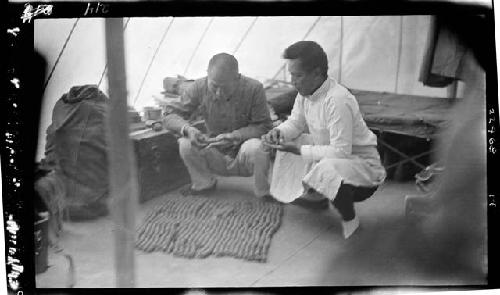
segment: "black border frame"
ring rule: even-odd
[[[3,51],[7,56],[2,64],[3,98],[0,133],[3,138],[0,152],[1,158],[4,218],[5,227],[11,214],[19,226],[15,241],[7,229],[4,229],[6,263],[9,256],[20,260],[23,270],[19,277],[20,289],[25,294],[51,294],[63,291],[56,289],[44,289],[36,290],[34,274],[33,241],[33,205],[29,197],[33,195],[33,167],[36,151],[42,92],[46,65],[42,58],[33,50],[33,20],[29,23],[22,23],[21,17],[25,3],[8,3],[5,12],[2,36],[6,37]],[[395,0],[375,1],[364,0],[352,1],[255,1],[174,1],[160,2],[147,1],[141,2],[99,2],[106,7],[107,13],[103,13],[84,16],[88,2],[30,2],[32,6],[43,5],[53,5],[52,16],[40,15],[35,18],[92,17],[173,16],[193,16],[314,15],[323,14],[328,10],[333,15],[399,15],[432,14],[457,19],[470,17],[479,14],[484,15],[482,35],[487,84],[487,110],[494,110],[493,119],[499,123],[498,88],[494,30],[494,13],[491,7],[474,4],[459,4],[447,1],[399,1]],[[498,181],[494,181],[495,172],[500,163],[499,155],[487,152],[488,194],[494,196],[488,198],[488,286],[388,286],[387,290],[411,288],[438,290],[488,289],[498,287],[498,254],[495,249],[499,249],[495,234],[498,220],[496,201],[499,191]],[[333,287],[291,288],[279,288],[226,289],[220,288],[205,290],[217,293],[250,291],[268,293],[302,294],[309,293],[333,293],[355,291],[368,292],[375,287],[359,287],[355,288]],[[77,294],[86,293],[92,294],[114,292],[120,294],[165,292],[160,289],[117,289],[106,290],[88,289],[64,289],[65,293]],[[500,147],[498,133],[487,133],[487,140],[494,139],[496,147]],[[5,33],[7,28],[20,27],[20,32],[16,35]],[[21,87],[17,88],[10,82],[14,77],[19,79]],[[13,176],[22,182],[18,188],[12,181]],[[6,265],[7,275],[12,274],[12,265]],[[168,289],[175,293],[185,291],[180,289]],[[9,253],[9,248],[15,249],[16,253]],[[11,155],[10,147],[16,153]]]

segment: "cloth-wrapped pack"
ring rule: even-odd
[[[56,102],[52,115],[52,124],[48,127],[45,154],[45,160],[51,170],[55,170],[57,175],[64,182],[66,195],[65,205],[68,210],[71,219],[84,219],[97,217],[107,214],[107,206],[106,201],[108,194],[108,187],[109,183],[107,149],[105,127],[106,110],[108,105],[108,97],[95,85],[84,85],[73,87]]]

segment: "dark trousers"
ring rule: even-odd
[[[348,221],[354,219],[355,215],[354,202],[360,202],[365,200],[372,196],[378,187],[359,187],[344,183],[342,183],[338,191],[337,195],[335,199],[332,203],[341,215],[343,220]]]

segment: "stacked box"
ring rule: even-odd
[[[190,182],[189,174],[179,154],[177,138],[174,134],[166,130],[156,131],[150,129],[137,132],[131,134],[134,146],[137,164],[138,179],[139,185],[139,202],[143,202],[159,196]]]

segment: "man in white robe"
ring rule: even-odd
[[[287,48],[282,56],[287,60],[292,83],[298,92],[291,114],[287,120],[262,137],[264,145],[278,150],[274,164],[271,185],[271,193],[277,200],[288,203],[300,197],[313,201],[314,197],[327,198],[339,212],[342,218],[343,234],[346,239],[359,227],[359,220],[354,211],[354,202],[360,202],[371,196],[386,177],[386,172],[380,161],[377,145],[377,136],[369,130],[361,114],[355,97],[345,88],[327,75],[328,65],[326,53],[317,43],[310,41],[300,41]]]

